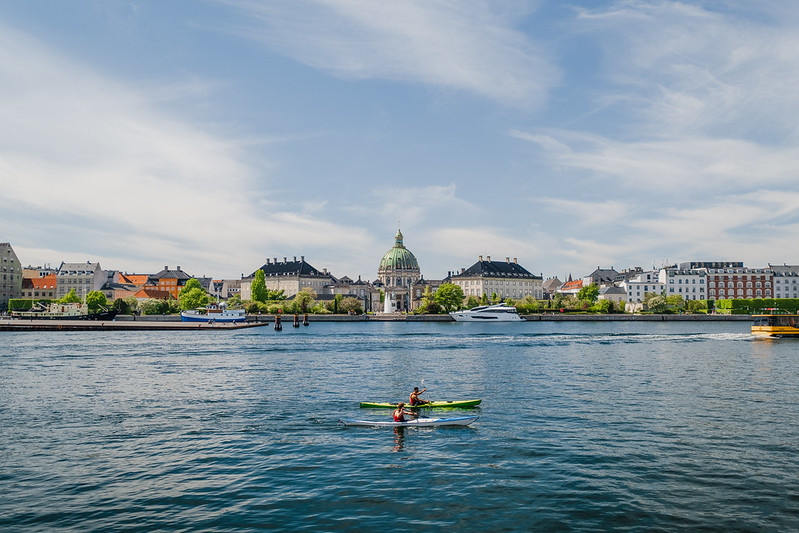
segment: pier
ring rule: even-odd
[[[89,320],[34,320],[9,318],[0,320],[0,331],[140,331],[151,330],[166,331],[170,330],[175,331],[201,330],[206,331],[227,331],[266,326],[267,322],[240,322],[234,323],[212,322],[153,321],[141,320],[136,321],[130,320],[97,321]]]

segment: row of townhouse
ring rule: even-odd
[[[598,269],[588,276],[578,280],[570,280],[556,291],[565,294],[576,294],[584,286],[594,283],[600,286],[600,298],[631,304],[635,307],[642,303],[647,293],[681,296],[685,300],[745,299],[760,298],[799,298],[799,265],[769,265],[765,268],[746,268],[742,262],[686,262],[655,270],[645,271],[639,267],[618,273],[613,269]]]

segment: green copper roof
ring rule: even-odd
[[[395,239],[395,246],[387,252],[380,261],[379,271],[390,269],[399,270],[419,270],[418,262],[413,254],[403,244],[403,238],[402,233],[398,230]]]

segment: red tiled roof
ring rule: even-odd
[[[31,278],[31,282],[33,286],[33,288],[38,290],[55,289],[56,287],[56,274],[51,274],[41,278]]]
[[[138,291],[134,296],[138,299],[144,298],[163,299],[163,300],[170,299],[172,296],[171,292],[159,290],[152,288],[143,288]]]
[[[567,282],[560,288],[561,291],[568,290],[581,289],[583,286],[583,281],[581,278],[580,280],[576,280]]]

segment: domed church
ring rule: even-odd
[[[410,311],[412,307],[412,295],[413,285],[421,280],[420,268],[414,254],[404,246],[402,232],[398,229],[395,239],[395,245],[388,251],[384,255],[380,262],[378,273],[378,279],[382,283],[386,296],[390,298],[395,311]]]

